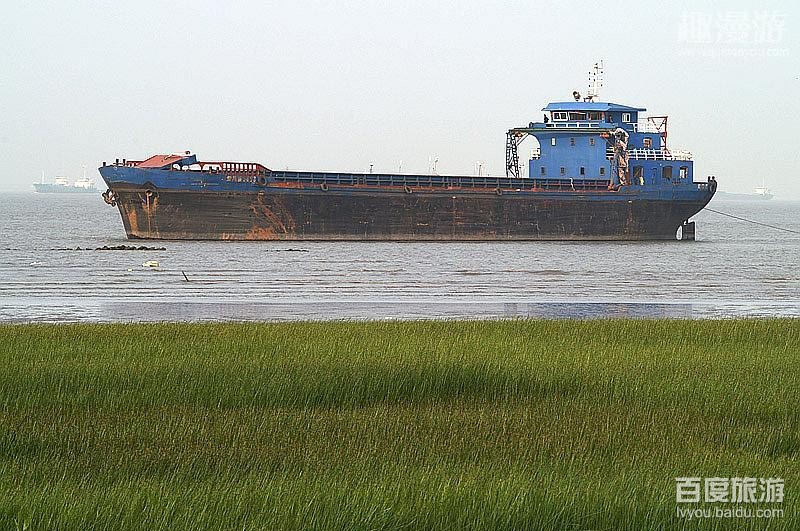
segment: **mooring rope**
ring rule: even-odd
[[[706,207],[704,210],[710,211],[715,213],[735,219],[766,227],[775,229],[796,234],[800,234],[800,231],[795,230],[768,224],[733,215]]]

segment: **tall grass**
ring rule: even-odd
[[[674,477],[785,477],[784,518],[693,521],[691,528],[752,528],[797,529],[800,519],[796,513],[800,443],[800,323],[796,320],[517,322],[397,322],[261,324],[33,325],[0,327],[0,529],[671,529],[686,524],[676,517]]]

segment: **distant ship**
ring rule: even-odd
[[[43,180],[37,183],[33,183],[34,188],[37,193],[94,193],[98,192],[94,182],[85,177],[72,183],[64,177],[56,177],[53,183],[47,183]]]
[[[757,201],[771,200],[774,196],[769,190],[764,182],[763,186],[756,187],[752,194],[745,194],[731,193],[722,191],[718,191],[716,195],[720,200],[734,200]]]
[[[773,194],[770,193],[766,186],[761,186],[763,187],[757,187],[755,190],[755,194],[756,196],[760,196],[761,199],[768,200],[773,198]]]

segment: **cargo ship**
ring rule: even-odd
[[[716,193],[715,197],[719,200],[746,201],[760,201],[771,200],[774,196],[766,186],[766,180],[764,179],[762,186],[756,187],[753,193],[749,194],[745,194],[725,192],[721,190]]]
[[[37,183],[33,183],[34,190],[38,193],[68,193],[72,194],[79,193],[94,193],[98,192],[94,182],[85,177],[74,182],[71,182],[64,177],[56,177],[53,183],[48,183],[43,180]]]
[[[721,201],[765,201],[773,199],[773,194],[767,190],[760,190],[757,188],[752,194],[742,193],[734,193],[722,191],[717,191],[715,195],[716,200]]]
[[[695,239],[695,223],[689,219],[710,201],[716,189],[716,179],[694,182],[691,153],[667,147],[667,116],[643,117],[644,108],[597,101],[600,71],[596,65],[587,97],[574,92],[571,100],[546,104],[542,121],[510,129],[506,133],[506,174],[502,176],[373,173],[274,170],[256,162],[202,161],[190,152],[152,156],[143,160],[119,159],[98,169],[108,188],[102,198],[119,209],[127,236],[132,239],[386,241],[604,240],[644,240]],[[519,155],[521,145],[529,138],[535,141],[524,176]]]

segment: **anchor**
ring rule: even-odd
[[[115,193],[109,188],[107,191],[101,194],[106,204],[113,206],[117,206],[117,197]]]

